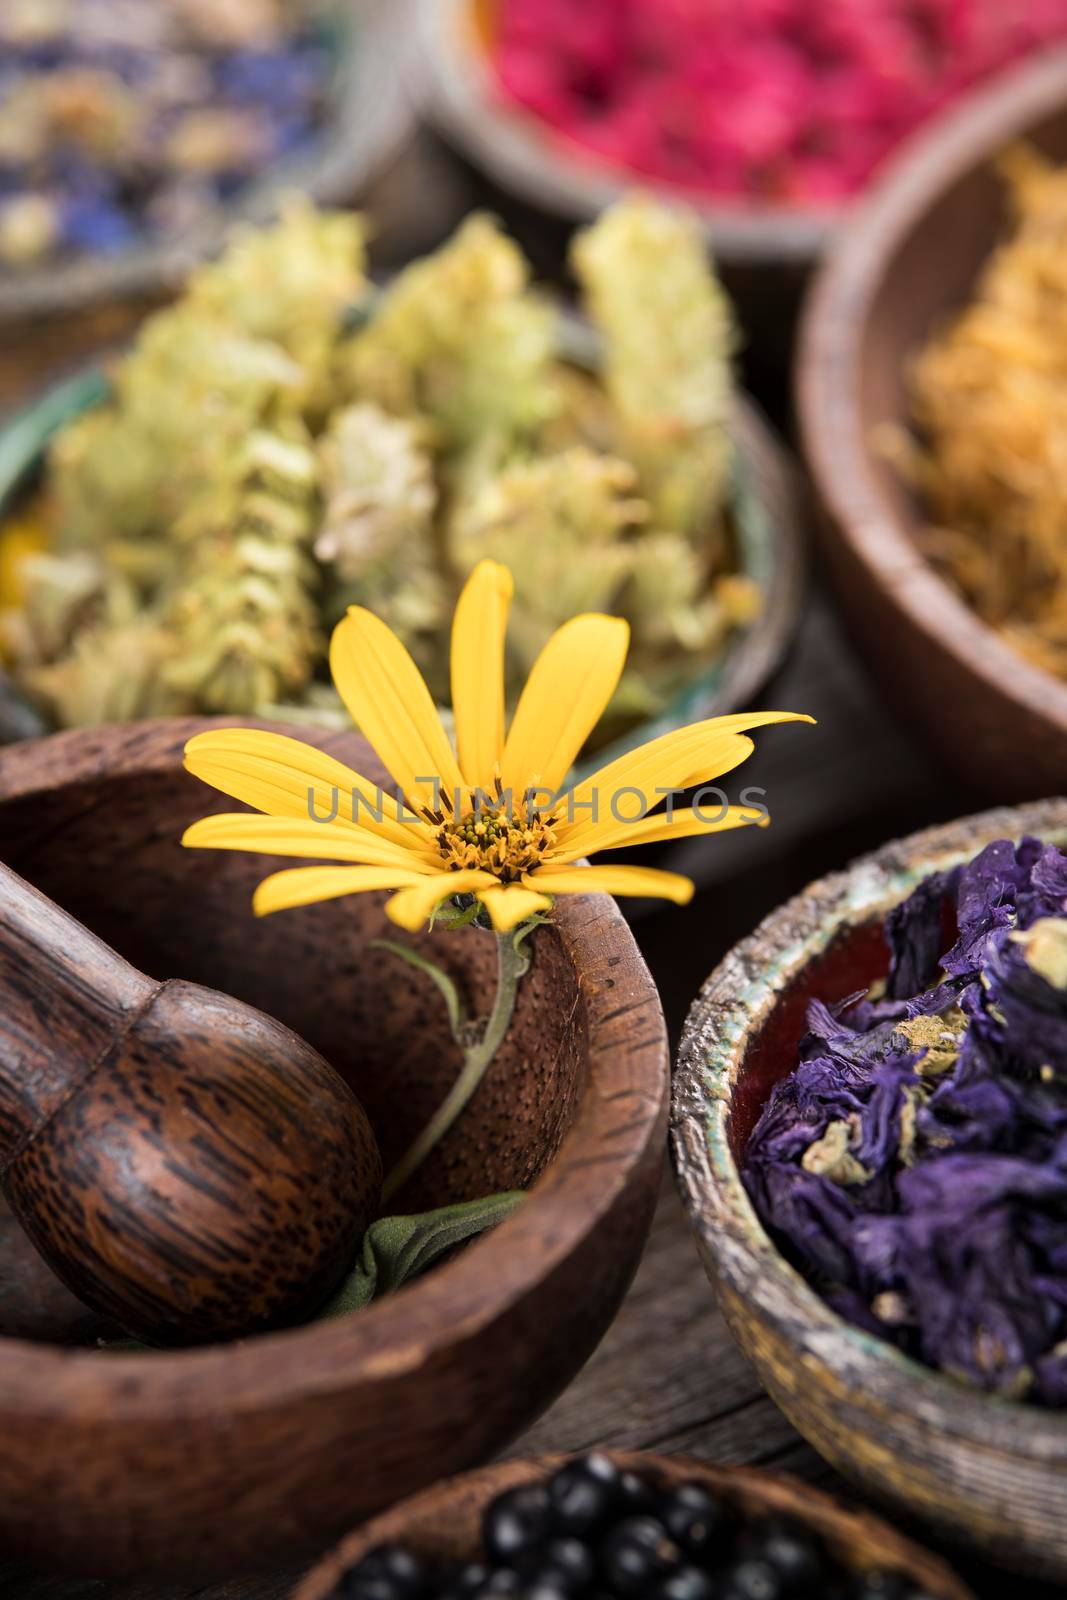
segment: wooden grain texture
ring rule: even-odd
[[[726,1322],[775,1401],[821,1454],[875,1495],[1008,1566],[1059,1580],[1067,1577],[1067,1537],[1062,1514],[1067,1492],[1067,1418],[1045,1408],[990,1400],[908,1359],[889,1344],[847,1323],[789,1266],[760,1225],[745,1193],[735,1162],[770,1088],[795,1062],[809,998],[841,999],[883,976],[889,959],[880,930],[886,912],[927,874],[967,860],[988,841],[1025,835],[1067,840],[1067,801],[1045,801],[1015,810],[1001,809],[912,836],[818,883],[768,918],[718,966],[694,1004],[683,1038],[673,1092],[672,1143],[679,1179]]]
[[[711,1466],[690,1457],[655,1453],[609,1452],[620,1471],[634,1470],[662,1488],[687,1482],[700,1482],[741,1520],[770,1515],[795,1518],[811,1528],[825,1544],[837,1567],[856,1575],[872,1571],[892,1571],[935,1600],[974,1600],[969,1591],[945,1564],[869,1514],[845,1510],[823,1493],[797,1480],[751,1468]],[[378,1544],[399,1541],[430,1562],[465,1562],[482,1556],[481,1519],[486,1508],[497,1495],[526,1483],[542,1481],[566,1458],[547,1455],[486,1467],[434,1487],[387,1512],[347,1538],[324,1558],[296,1589],[291,1600],[330,1600],[342,1575]]]
[[[1042,54],[961,102],[960,107],[916,136],[856,212],[810,296],[800,336],[798,402],[804,447],[823,509],[824,549],[852,631],[890,700],[927,733],[941,757],[996,800],[1031,798],[1061,790],[1067,783],[1067,685],[1025,660],[979,619],[921,555],[916,542],[924,511],[878,448],[878,429],[909,423],[908,360],[969,296],[981,267],[1009,222],[1010,197],[990,165],[1002,147],[1024,136],[1061,163],[1067,156],[1067,49]]]
[[[306,1319],[341,1282],[379,1205],[383,1166],[369,1121],[351,1090],[317,1053],[279,1022],[225,995],[175,979],[156,983],[141,974],[53,902],[0,863],[0,1187],[30,1239],[66,1286],[86,1305],[147,1343],[184,1345],[236,1338]]]
[[[102,1354],[11,1342],[0,1345],[0,1546],[57,1565],[129,1575],[260,1567],[317,1547],[363,1516],[443,1474],[485,1459],[541,1411],[581,1366],[611,1319],[634,1271],[656,1200],[666,1122],[668,1046],[657,995],[623,918],[607,898],[570,899],[538,934],[509,1035],[465,1116],[399,1199],[404,1210],[531,1184],[529,1200],[498,1229],[423,1279],[355,1316],[189,1353]],[[442,1004],[430,983],[371,942],[389,930],[380,896],[332,902],[253,923],[249,909],[252,886],[278,862],[249,854],[182,851],[180,833],[196,816],[231,805],[181,770],[183,742],[212,722],[198,719],[67,734],[0,752],[0,835],[8,862],[144,971],[219,988],[291,1025],[344,1074],[370,1113],[387,1162],[437,1106],[459,1065]],[[495,944],[472,929],[466,935],[428,934],[415,942],[445,964],[470,1002],[484,1003]],[[369,748],[352,734],[307,737],[384,783]]]

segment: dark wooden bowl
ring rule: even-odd
[[[880,425],[907,423],[906,375],[909,356],[971,294],[976,277],[1008,220],[1005,190],[989,163],[1006,144],[1023,136],[1060,162],[1067,159],[1067,49],[1058,49],[1002,76],[916,136],[857,210],[813,288],[801,328],[798,405],[805,450],[823,512],[826,555],[851,627],[886,691],[954,766],[998,800],[1031,798],[1060,791],[1067,783],[1067,684],[1023,660],[974,614],[922,557],[915,542],[924,511],[879,452],[874,435]]]
[[[462,1120],[389,1209],[405,1212],[531,1184],[531,1196],[502,1226],[423,1279],[351,1317],[197,1352],[117,1354],[27,1341],[77,1336],[78,1304],[45,1293],[37,1270],[16,1252],[1,1267],[0,1338],[0,1546],[11,1555],[100,1575],[245,1571],[311,1552],[350,1525],[440,1476],[487,1458],[547,1405],[583,1364],[612,1318],[637,1263],[657,1197],[666,1122],[668,1048],[657,993],[625,923],[611,899],[598,895],[562,902],[551,926],[540,931],[507,1040]],[[150,975],[179,976],[220,988],[277,1016],[319,1049],[353,1085],[373,1121],[387,1167],[440,1102],[459,1065],[435,986],[371,940],[404,936],[385,919],[381,896],[359,896],[253,921],[251,889],[277,863],[257,855],[183,851],[178,837],[195,817],[234,806],[183,771],[180,752],[190,734],[224,722],[190,718],[60,734],[0,752],[0,836],[5,860]],[[491,937],[471,931],[418,938],[474,1002],[488,994],[495,953]],[[384,783],[381,768],[361,738],[289,729]],[[26,1273],[25,1297],[9,1286],[20,1261]]]
[[[797,1518],[825,1540],[836,1559],[856,1572],[879,1568],[897,1570],[935,1600],[967,1600],[970,1592],[944,1563],[869,1514],[845,1511],[826,1495],[794,1479],[750,1468],[713,1466],[690,1457],[606,1451],[620,1467],[637,1470],[664,1485],[698,1480],[743,1515],[779,1514]],[[492,1466],[435,1486],[353,1533],[315,1567],[294,1590],[291,1600],[327,1600],[342,1573],[378,1544],[396,1539],[431,1560],[459,1561],[473,1559],[479,1550],[481,1516],[489,1501],[507,1489],[544,1478],[566,1458],[545,1456]]]
[[[768,1391],[796,1427],[835,1466],[899,1510],[921,1518],[947,1537],[973,1546],[997,1563],[1063,1580],[1067,1577],[1067,1417],[1045,1409],[990,1400],[926,1368],[838,1317],[782,1256],[764,1231],[742,1185],[736,1163],[772,1086],[794,1067],[809,998],[842,999],[885,973],[888,957],[881,931],[883,915],[931,871],[968,860],[990,840],[1029,833],[1067,843],[1067,800],[996,810],[910,836],[817,883],[769,917],[719,965],[694,1003],[684,1030],[674,1088],[672,1146],[679,1184],[728,1325]]]
[[[262,222],[275,213],[280,196],[297,191],[307,192],[321,205],[343,205],[368,197],[415,131],[415,73],[410,46],[410,0],[336,0],[336,11],[344,26],[345,38],[340,51],[330,105],[318,136],[306,151],[268,168],[213,219],[186,233],[180,242],[145,242],[113,256],[86,255],[24,273],[0,272],[0,328],[13,329],[30,319],[93,311],[106,337],[114,336],[115,308],[161,299],[179,288],[192,265],[217,251],[228,228],[239,221]]]

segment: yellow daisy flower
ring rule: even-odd
[[[718,717],[668,733],[617,759],[569,791],[562,789],[572,765],[611,699],[623,669],[630,636],[626,621],[601,614],[578,615],[557,630],[542,649],[506,729],[504,661],[506,623],[513,587],[509,570],[487,559],[474,568],[458,601],[451,632],[451,683],[456,742],[454,750],[427,687],[405,646],[375,614],[353,606],[333,632],[329,662],[338,693],[398,787],[393,797],[336,759],[304,743],[266,730],[218,729],[195,736],[185,747],[185,767],[208,784],[260,812],[211,815],[188,828],[184,845],[291,855],[335,863],[284,870],[267,877],[255,891],[254,910],[262,914],[362,891],[395,890],[386,907],[391,920],[416,932],[441,903],[457,895],[476,897],[499,933],[550,907],[556,895],[591,892],[662,897],[684,905],[694,893],[689,878],[647,867],[581,864],[591,854],[672,838],[720,832],[757,821],[750,807],[693,807],[651,814],[669,791],[707,783],[737,767],[754,749],[745,731],[774,722],[814,720],[801,714],[766,712]]]

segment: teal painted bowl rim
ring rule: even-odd
[[[793,463],[753,401],[738,395],[732,424],[735,452],[732,513],[741,555],[739,570],[756,581],[765,599],[760,615],[738,633],[718,660],[699,668],[661,711],[578,763],[575,776],[580,779],[642,743],[691,722],[742,709],[780,665],[792,641],[800,614],[807,564],[807,507]],[[42,464],[47,444],[70,420],[106,399],[110,388],[105,371],[93,367],[51,387],[0,429],[0,518],[9,513],[19,493]],[[568,317],[561,324],[561,348],[577,362],[588,363],[592,346],[588,329]]]
[[[138,242],[115,256],[86,255],[25,273],[0,273],[0,325],[27,317],[65,315],[99,305],[159,296],[180,287],[192,265],[216,252],[227,229],[240,222],[263,223],[276,213],[280,198],[297,191],[309,193],[320,205],[345,205],[374,182],[415,134],[420,76],[412,40],[411,0],[340,0],[333,18],[326,19],[336,39],[336,68],[323,123],[307,148],[267,167],[216,215],[187,231],[180,240]]]
[[[784,1329],[800,1363],[825,1368],[852,1391],[898,1411],[904,1404],[915,1421],[937,1430],[954,1444],[977,1445],[1062,1469],[1067,1467],[1067,1412],[987,1397],[924,1365],[840,1317],[786,1260],[763,1228],[743,1186],[728,1138],[732,1096],[747,1051],[767,1022],[784,990],[842,931],[878,920],[930,873],[969,860],[991,840],[1031,833],[1067,847],[1067,799],[1051,799],[1011,808],[997,808],[914,834],[859,859],[843,871],[819,880],[770,915],[719,964],[692,1005],[682,1035],[672,1093],[671,1147],[679,1189],[695,1228],[701,1253],[713,1282],[721,1279],[744,1300],[754,1316]]]

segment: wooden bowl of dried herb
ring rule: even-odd
[[[902,1600],[968,1600],[969,1591],[944,1563],[869,1514],[844,1510],[826,1495],[796,1480],[756,1469],[713,1465],[689,1457],[613,1451],[570,1459],[552,1456],[506,1462],[439,1484],[351,1534],[304,1578],[291,1600],[329,1600],[359,1591],[360,1574],[386,1571],[399,1546],[403,1570],[418,1562],[426,1594],[515,1592],[523,1577],[535,1593],[653,1594],[680,1594],[815,1593],[854,1597],[894,1594]],[[475,1588],[478,1567],[491,1586]],[[774,1581],[784,1569],[795,1581]],[[569,1587],[560,1575],[570,1569]]]
[[[1063,1317],[1063,1132],[1067,1125],[1067,800],[987,812],[898,841],[815,885],[773,914],[717,967],[692,1007],[683,1037],[673,1099],[673,1150],[679,1183],[725,1318],[767,1389],[796,1427],[838,1468],[888,1504],[1004,1566],[1061,1580],[1067,1575],[1063,1506],[1067,1483],[1067,1347]]]
[[[1067,161],[1067,53],[1061,48],[1005,75],[918,134],[855,211],[812,291],[802,326],[797,395],[804,447],[822,510],[825,550],[847,617],[886,693],[953,767],[1001,801],[1061,791],[1067,778],[1067,689],[1062,652],[1064,592],[1060,569],[1057,391],[1049,376],[1063,360],[1062,288],[1041,262],[1062,259],[1062,177],[1042,172],[1039,157]]]
[[[150,1572],[232,1574],[306,1555],[357,1521],[440,1476],[488,1457],[533,1418],[573,1376],[606,1328],[635,1268],[659,1190],[667,1104],[667,1042],[656,990],[617,907],[603,895],[571,900],[531,936],[532,963],[520,986],[510,1027],[468,1108],[388,1207],[395,1216],[527,1190],[503,1222],[431,1271],[360,1310],[263,1336],[186,1351],[96,1349],[111,1334],[50,1276],[6,1214],[0,1217],[0,1535],[5,1550],[49,1566],[142,1578]],[[283,1020],[319,1050],[352,1085],[369,1115],[387,1167],[406,1149],[453,1085],[460,1059],[445,1002],[424,973],[375,941],[390,932],[380,893],[317,905],[251,925],[250,899],[266,863],[252,853],[209,859],[181,847],[182,831],[206,812],[233,806],[182,768],[184,743],[218,721],[170,719],[23,741],[0,754],[0,825],[6,862],[149,975],[202,980]],[[416,935],[411,953],[437,961],[471,1014],[481,1014],[492,983],[496,940],[476,928]],[[355,764],[373,782],[389,782],[366,744],[355,735],[319,732],[306,741]]]
[[[106,380],[88,375],[50,393],[0,432],[0,651],[15,685],[55,727],[165,714],[243,713],[340,725],[347,719],[327,680],[326,638],[349,604],[364,604],[391,622],[444,700],[449,660],[442,624],[465,577],[483,555],[506,562],[516,579],[507,689],[512,701],[547,635],[575,610],[622,614],[633,631],[628,669],[601,729],[599,754],[747,704],[789,649],[803,594],[805,507],[788,454],[733,378],[734,318],[693,225],[665,208],[633,199],[603,216],[575,245],[590,323],[562,315],[559,299],[538,289],[518,248],[488,216],[470,216],[447,243],[376,289],[366,274],[363,224],[355,215],[293,209],[273,229],[246,233],[217,261],[194,274],[181,301],[151,318]],[[9,737],[22,736],[26,719],[11,716]]]

